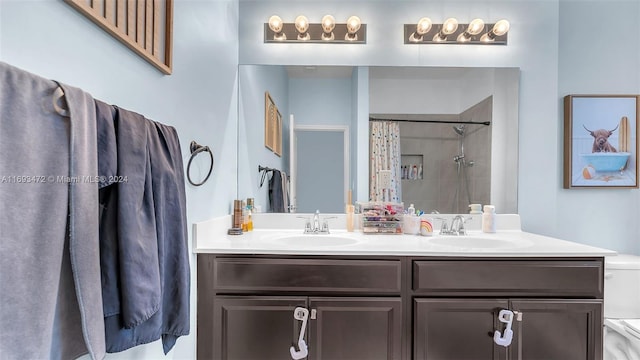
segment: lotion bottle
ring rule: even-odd
[[[354,218],[355,206],[350,204],[346,204],[346,229],[349,233],[354,231],[354,222],[355,222]]]
[[[345,207],[346,221],[346,229],[349,233],[354,231],[354,226],[355,218],[354,220],[355,207],[352,203],[352,193],[351,188],[348,192],[348,199],[347,203]]]
[[[496,233],[496,221],[495,206],[491,205],[484,205],[483,209],[484,211],[482,215],[482,231],[485,233]]]

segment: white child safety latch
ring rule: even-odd
[[[494,342],[498,345],[506,347],[510,345],[513,337],[512,324],[514,317],[514,312],[505,309],[499,311],[498,320],[501,322],[506,324],[505,330],[502,334],[497,329],[494,333]]]
[[[306,343],[304,337],[305,332],[309,315],[308,309],[301,307],[296,307],[294,310],[294,319],[302,321],[301,329],[298,340],[298,350],[296,350],[294,346],[290,346],[290,353],[293,360],[297,360],[305,358],[308,354],[308,348]]]

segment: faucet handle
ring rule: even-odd
[[[448,228],[447,222],[446,218],[435,216],[437,217],[432,217],[436,220],[438,220],[442,221],[441,226],[440,233],[441,235],[448,234],[450,230]]]
[[[327,216],[329,217],[324,217],[323,219],[321,231],[324,232],[329,233],[329,219],[335,219],[338,217],[336,216]]]
[[[305,222],[304,234],[305,233],[309,233],[314,231],[312,231],[311,222],[311,218],[306,216],[295,216],[298,218],[307,220]]]

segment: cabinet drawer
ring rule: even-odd
[[[494,296],[554,296],[602,298],[603,294],[603,263],[601,259],[567,260],[507,260],[493,259],[491,260],[445,260],[413,261],[412,287],[415,292],[423,294],[442,295],[475,296],[483,295]]]
[[[214,281],[215,291],[219,293],[249,293],[272,292],[321,293],[325,292],[342,293],[396,294],[401,292],[401,260],[340,260],[318,259],[264,258],[235,258],[216,258],[214,262]]]

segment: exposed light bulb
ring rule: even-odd
[[[508,21],[503,19],[495,23],[491,30],[480,37],[480,41],[485,42],[490,42],[494,41],[496,37],[504,35],[509,31],[510,25]]]
[[[269,19],[268,23],[271,30],[276,33],[280,33],[282,31],[283,27],[283,23],[282,19],[278,16],[274,15],[269,18]]]
[[[478,18],[471,21],[468,26],[466,32],[470,34],[471,35],[478,35],[484,28],[484,22],[483,20]]]
[[[429,32],[429,31],[432,27],[432,20],[426,17],[422,17],[418,22],[416,26],[416,30],[409,36],[409,41],[414,42],[422,42],[423,40],[423,35]]]
[[[332,32],[335,27],[335,18],[331,15],[326,15],[321,19],[322,27],[323,31],[329,33],[327,32]]]
[[[347,29],[349,33],[354,34],[360,29],[361,25],[361,21],[359,17],[355,16],[352,16],[348,18],[347,23]]]
[[[355,16],[352,16],[348,18],[346,26],[347,28],[347,34],[345,34],[345,40],[352,41],[358,40],[357,39],[357,31],[360,29],[361,25],[361,21],[359,17]]]
[[[321,22],[322,30],[323,28],[322,40],[334,40],[334,36],[333,31],[335,27],[335,18],[331,15],[326,15],[322,18]]]
[[[503,19],[504,20],[500,20],[494,24],[494,25],[491,32],[495,34],[497,36],[501,36],[505,34],[509,31],[510,25],[508,21]]]
[[[419,35],[423,35],[427,33],[431,28],[432,26],[432,20],[426,17],[423,17],[418,21],[416,29],[416,33]]]
[[[445,35],[449,35],[453,33],[457,30],[458,24],[458,23],[457,19],[453,18],[447,18],[443,24],[441,32]]]
[[[295,25],[296,29],[298,32],[298,40],[304,40],[302,41],[309,40],[311,36],[307,33],[309,26],[309,22],[307,18],[303,15],[299,15],[295,20]]]
[[[282,20],[279,16],[275,15],[274,15],[269,18],[268,25],[270,29],[274,32],[274,40],[286,40],[286,35],[282,32],[284,24]]]
[[[466,30],[457,37],[457,41],[460,42],[468,42],[470,41],[472,36],[479,34],[484,28],[484,23],[482,19],[473,19],[469,24]]]

